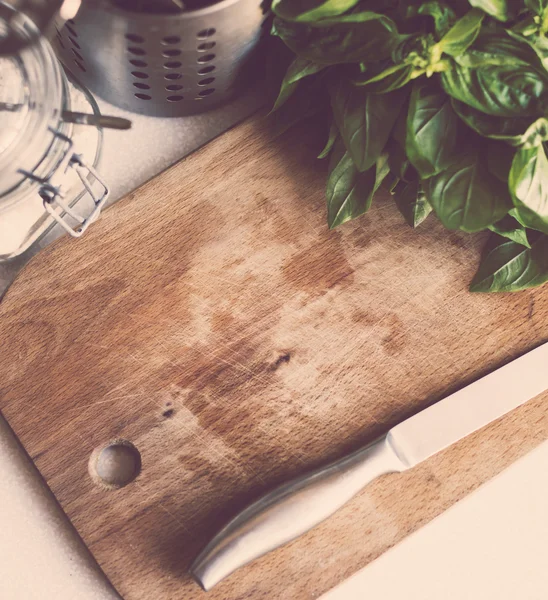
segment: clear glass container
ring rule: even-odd
[[[108,189],[95,170],[99,160],[102,141],[102,131],[98,127],[70,122],[66,116],[75,112],[99,115],[99,110],[91,95],[82,88],[71,75],[62,70],[49,43],[42,37],[15,56],[0,56],[0,261],[9,259],[23,252],[51,227],[57,223],[71,235],[79,237],[98,215],[108,196]],[[17,21],[21,36],[35,37],[38,32],[31,21],[19,15]],[[93,202],[85,215],[78,212],[78,204],[85,195],[91,196]],[[0,23],[9,17],[10,8],[0,2]]]

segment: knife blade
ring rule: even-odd
[[[485,426],[548,389],[548,342],[423,410],[392,428],[388,433],[372,443],[330,464],[303,475],[275,489],[252,504],[230,521],[208,544],[191,565],[190,572],[204,589],[208,590],[238,568],[297,537],[317,525],[338,510],[364,487],[380,475],[407,470]]]

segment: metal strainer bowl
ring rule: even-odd
[[[230,99],[252,74],[249,67],[261,36],[264,16],[260,0],[223,0],[197,10],[162,11],[127,10],[128,2],[100,0],[93,2],[85,2],[76,17],[67,22],[57,33],[55,44],[59,57],[66,66],[77,73],[78,77],[89,90],[105,100],[126,110],[159,117],[188,115],[210,109]]]

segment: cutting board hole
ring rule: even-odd
[[[141,455],[137,448],[130,442],[126,440],[119,439],[111,442],[107,445],[97,449],[91,455],[88,467],[90,475],[95,483],[101,487],[112,490],[119,489],[134,481],[141,472]]]

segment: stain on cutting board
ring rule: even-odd
[[[538,344],[548,338],[548,296],[545,288],[514,295],[471,295],[466,290],[477,264],[484,237],[445,231],[432,217],[417,231],[410,230],[385,194],[365,217],[333,231],[327,230],[323,195],[325,165],[315,160],[322,132],[304,127],[274,141],[260,120],[252,120],[230,132],[118,203],[77,243],[65,239],[36,257],[0,304],[0,406],[90,549],[125,600],[160,598],[192,600],[206,597],[186,573],[190,561],[217,529],[247,503],[276,484],[361,445],[415,411]],[[326,523],[299,539],[237,572],[207,595],[208,599],[301,599],[317,597],[463,497],[548,436],[548,421],[542,396],[414,470],[378,480]],[[114,439],[128,439],[139,449],[143,469],[136,481],[117,491],[104,491],[93,483],[86,468],[92,451]]]

